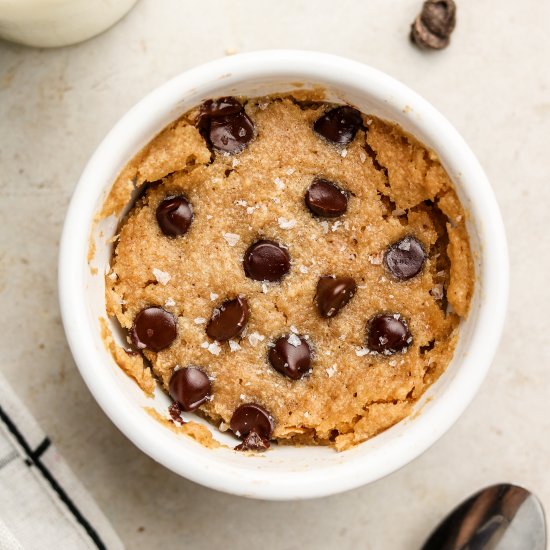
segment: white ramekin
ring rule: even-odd
[[[333,494],[366,484],[393,472],[421,454],[450,428],[473,398],[487,372],[498,343],[505,315],[508,290],[508,258],[503,224],[490,184],[471,150],[450,123],[422,97],[384,73],[354,61],[322,53],[283,50],[259,52],[224,58],[189,70],[157,88],[130,110],[107,135],[88,163],[75,190],[65,222],[60,251],[59,290],[63,322],[72,353],[84,379],[100,406],[116,425],[140,449],[171,470],[202,485],[234,494],[267,499],[302,499]],[[252,96],[321,86],[333,102],[349,102],[364,112],[395,121],[436,151],[448,172],[469,215],[468,228],[476,263],[477,284],[470,314],[462,325],[459,343],[452,363],[416,406],[418,412],[378,436],[342,454],[328,448],[273,446],[269,452],[252,457],[224,448],[212,450],[167,429],[143,410],[147,405],[165,411],[169,400],[159,390],[154,400],[146,398],[133,381],[123,374],[106,350],[101,337],[99,317],[105,317],[103,276],[112,250],[108,241],[114,233],[117,220],[108,219],[93,230],[93,220],[119,171],[135,153],[168,123],[207,98],[228,95]],[[96,240],[95,266],[99,269],[94,275],[87,262],[90,237]],[[232,438],[213,429],[216,439],[234,446]]]

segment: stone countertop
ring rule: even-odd
[[[550,234],[547,217],[550,200],[550,33],[542,22],[550,20],[550,3],[538,0],[458,1],[458,23],[449,48],[441,52],[421,52],[407,42],[408,27],[422,3],[418,0],[327,1],[221,1],[142,0],[122,22],[99,37],[73,47],[42,51],[0,42],[0,218],[2,231],[0,281],[2,370],[113,523],[128,548],[232,548],[295,549],[318,548],[406,550],[418,547],[435,523],[462,498],[481,487],[498,481],[514,481],[536,491],[550,511],[550,436],[550,340],[547,321],[550,304]],[[489,375],[475,401],[457,424],[423,456],[393,475],[374,484],[337,496],[306,502],[278,503],[252,501],[214,492],[180,478],[143,455],[111,423],[92,399],[75,367],[65,341],[57,303],[56,270],[59,237],[67,204],[82,168],[100,140],[123,113],[150,90],[182,70],[229,53],[280,47],[314,49],[348,56],[386,71],[422,94],[452,121],[478,156],[495,189],[508,232],[511,263],[511,298],[503,340]]]

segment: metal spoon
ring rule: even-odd
[[[535,495],[523,488],[512,484],[499,484],[488,487],[473,495],[453,510],[433,532],[421,550],[546,550],[546,525],[544,512],[541,503]]]

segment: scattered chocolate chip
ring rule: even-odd
[[[454,30],[456,23],[456,5],[454,0],[429,0],[424,3],[421,15],[422,22],[431,32],[439,36],[448,36]]]
[[[392,244],[387,250],[384,257],[385,265],[394,277],[400,280],[407,280],[417,275],[422,270],[426,257],[425,251],[421,243],[414,236],[407,236]]]
[[[278,281],[290,270],[290,257],[287,250],[277,243],[269,240],[259,240],[250,246],[245,253],[243,263],[245,273],[249,278],[260,281]]]
[[[329,318],[334,317],[351,299],[356,292],[357,286],[353,278],[347,277],[322,276],[318,281],[315,302],[322,317]]]
[[[333,182],[322,178],[315,178],[307,190],[305,196],[305,202],[310,211],[321,217],[334,218],[342,215],[347,211],[348,198],[347,194]]]
[[[268,355],[268,360],[273,368],[282,374],[294,380],[297,380],[308,374],[311,368],[311,362],[312,356],[311,349],[306,339],[296,334],[292,333],[279,338],[269,350]]]
[[[215,309],[209,322],[206,328],[206,332],[209,337],[218,341],[226,341],[240,334],[247,324],[249,317],[249,308],[246,298],[240,296],[234,299],[227,300]]]
[[[169,393],[173,400],[180,406],[182,410],[189,412],[196,409],[207,400],[211,393],[211,385],[208,376],[200,368],[193,366],[177,369],[172,375],[169,384]]]
[[[192,206],[186,198],[181,195],[176,197],[169,197],[163,200],[158,206],[156,212],[156,217],[159,227],[165,235],[173,237],[185,234],[188,230],[193,220],[193,211]]]
[[[321,116],[314,124],[313,128],[315,132],[329,141],[338,145],[348,145],[354,138],[358,130],[362,127],[363,123],[361,115],[358,110],[348,106],[342,106],[330,110]]]
[[[411,26],[411,39],[419,46],[423,48],[434,49],[442,49],[449,45],[450,40],[450,36],[456,25],[456,3],[452,0],[428,0],[424,2],[421,13],[416,18]]]
[[[245,439],[253,430],[260,438],[270,440],[274,427],[274,422],[270,414],[264,408],[257,404],[253,403],[247,403],[239,406],[234,412],[230,421],[230,428],[238,438]]]
[[[168,408],[168,411],[170,415],[173,422],[182,425],[186,422],[182,419],[181,415],[182,409],[178,403],[174,401]]]
[[[177,323],[174,316],[160,307],[149,307],[140,311],[135,318],[130,333],[133,342],[138,349],[147,349],[157,352],[169,346],[175,339],[177,335]]]
[[[251,430],[249,434],[245,437],[242,443],[236,446],[234,450],[241,451],[247,451],[251,450],[258,451],[262,451],[268,449],[270,446],[269,440],[261,437],[255,430]]]
[[[212,147],[219,151],[233,154],[242,151],[254,137],[255,126],[244,110],[244,108],[235,98],[226,97],[215,100],[209,100],[202,105],[197,121],[197,125],[202,134]]]
[[[367,347],[372,351],[387,355],[391,355],[405,350],[413,340],[406,324],[401,318],[399,314],[380,314],[373,317],[368,324]]]

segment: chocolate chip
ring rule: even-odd
[[[363,121],[360,113],[358,110],[348,106],[343,106],[332,109],[321,116],[314,124],[313,128],[315,132],[329,141],[338,145],[348,145],[354,138],[358,130],[362,127]]]
[[[174,402],[168,407],[168,411],[172,421],[175,423],[182,425],[186,423],[182,418],[181,416],[182,408],[177,402]]]
[[[310,211],[321,217],[334,218],[342,215],[347,211],[348,198],[347,194],[333,182],[322,178],[315,178],[307,190],[305,196],[305,202]]]
[[[407,236],[392,244],[387,250],[384,257],[385,265],[394,277],[400,280],[407,280],[417,275],[422,270],[426,257],[425,251],[421,243],[414,236]]]
[[[405,350],[413,340],[406,324],[401,318],[400,314],[380,314],[373,317],[370,321],[368,326],[367,347],[372,351],[387,355],[391,355]]]
[[[234,154],[243,150],[254,137],[255,131],[255,126],[244,110],[244,108],[235,98],[227,97],[216,100],[209,100],[202,105],[197,121],[197,125],[202,134],[211,146],[218,151]]]
[[[261,437],[255,430],[251,430],[249,434],[245,437],[242,443],[236,446],[234,450],[241,451],[247,451],[251,450],[258,451],[262,451],[268,449],[270,446],[269,440]]]
[[[212,145],[217,150],[228,153],[237,153],[243,150],[254,137],[254,125],[248,116],[243,112],[226,118],[222,120],[213,120],[210,127],[209,138]]]
[[[209,337],[218,341],[226,341],[240,334],[247,324],[249,317],[249,308],[246,298],[240,296],[234,299],[227,300],[215,309],[209,322],[206,328],[206,332]]]
[[[424,4],[420,15],[416,18],[411,27],[411,38],[419,47],[434,49],[441,49],[446,47],[450,41],[450,36],[456,25],[456,5],[453,0],[427,0]]]
[[[456,24],[456,5],[454,0],[427,0],[424,4],[420,16],[423,24],[433,33],[442,37],[446,37],[450,35],[454,29]]]
[[[278,339],[268,352],[268,360],[273,368],[282,374],[294,380],[298,380],[310,372],[312,355],[310,347],[306,339],[293,333]]]
[[[177,335],[177,323],[175,317],[170,313],[159,307],[149,307],[140,311],[135,318],[130,333],[133,341],[137,348],[142,349],[148,349],[157,352],[169,346],[175,339]]]
[[[357,286],[353,278],[347,277],[322,276],[318,281],[315,302],[322,317],[329,318],[334,317],[351,299],[356,292]]]
[[[260,281],[278,281],[290,270],[290,257],[287,250],[277,243],[269,240],[259,240],[250,246],[245,253],[243,263],[245,273],[249,278]]]
[[[270,414],[264,408],[257,404],[253,403],[247,403],[239,406],[234,412],[230,421],[230,427],[236,436],[242,439],[246,438],[253,430],[260,438],[270,440],[274,427],[274,422]]]
[[[200,368],[193,366],[177,369],[172,375],[169,384],[169,393],[173,400],[180,406],[182,410],[189,412],[195,410],[202,404],[207,401],[211,393],[211,385],[208,376]]]
[[[181,195],[176,197],[169,197],[163,200],[158,206],[156,212],[156,217],[159,227],[165,235],[173,237],[185,234],[188,230],[193,220],[193,211],[192,206],[186,198]]]
[[[211,119],[216,118],[222,118],[240,113],[243,109],[242,105],[235,97],[224,97],[214,100],[208,100],[201,105],[199,116],[199,121],[206,117]]]

